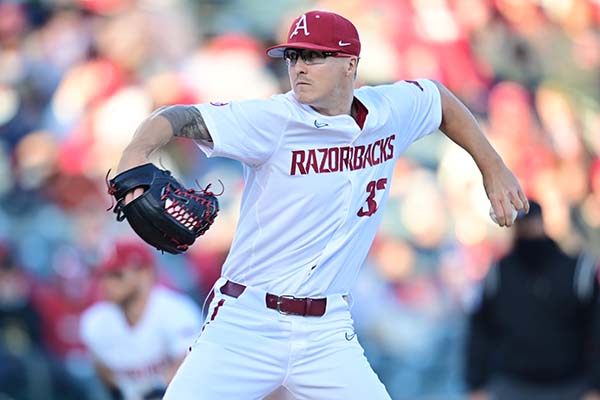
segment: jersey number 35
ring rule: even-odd
[[[378,207],[377,201],[375,200],[376,192],[379,190],[384,190],[387,183],[387,178],[382,178],[376,181],[371,181],[367,184],[366,191],[369,195],[366,200],[367,204],[359,209],[357,213],[358,217],[368,217],[372,215],[377,211]]]

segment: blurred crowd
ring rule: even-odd
[[[357,0],[200,0],[2,0],[0,10],[0,390],[18,399],[103,399],[77,329],[81,312],[99,296],[93,273],[103,253],[119,238],[133,235],[126,223],[116,223],[104,180],[139,123],[153,110],[163,105],[266,97],[289,89],[285,63],[265,57],[263,48],[282,40],[291,18],[309,9],[321,8],[341,13],[356,23],[364,47],[359,67],[358,86],[425,77],[442,81],[475,113],[490,140],[524,185],[527,195],[542,203],[547,232],[568,254],[586,250],[600,254],[600,0],[372,0],[368,2]],[[354,290],[354,318],[360,339],[373,366],[394,399],[462,398],[464,386],[461,375],[465,321],[476,288],[492,263],[510,249],[512,231],[493,225],[479,172],[467,153],[437,133],[415,143],[398,163],[385,219]],[[219,273],[235,228],[242,186],[241,166],[227,159],[207,160],[190,141],[175,140],[153,160],[167,168],[188,185],[224,184],[220,215],[210,231],[184,256],[159,255],[160,280],[202,302]]]

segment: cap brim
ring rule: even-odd
[[[153,268],[152,262],[148,261],[142,261],[132,262],[126,259],[118,258],[113,258],[106,261],[98,266],[95,271],[97,275],[102,276],[112,273],[126,270],[131,268],[138,269],[146,269]]]
[[[292,43],[287,43],[274,46],[270,47],[266,50],[266,54],[271,57],[275,58],[279,58],[283,57],[284,50],[289,48],[304,49],[315,50],[320,51],[339,52],[339,49],[325,46],[320,46],[313,43],[303,42],[294,42]]]

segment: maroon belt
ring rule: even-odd
[[[305,316],[315,316],[319,317],[325,314],[326,308],[327,298],[300,298],[289,295],[283,295],[279,296],[267,293],[265,297],[266,307],[275,310],[283,314],[287,314]],[[237,298],[244,292],[246,286],[228,280],[220,289],[221,293]]]

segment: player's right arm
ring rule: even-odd
[[[201,113],[196,107],[188,105],[175,105],[160,108],[150,115],[137,129],[131,141],[124,150],[118,166],[117,173],[119,173],[145,163],[149,162],[148,158],[155,151],[166,145],[175,136],[200,140],[211,143],[212,139]]]
[[[212,139],[201,113],[196,107],[188,105],[175,105],[160,108],[150,115],[137,129],[130,142],[124,150],[120,159],[117,170],[117,174],[135,167],[149,162],[149,158],[152,153],[166,145],[174,136],[200,140],[210,144]],[[143,193],[143,189],[139,188],[126,195],[125,204]]]

